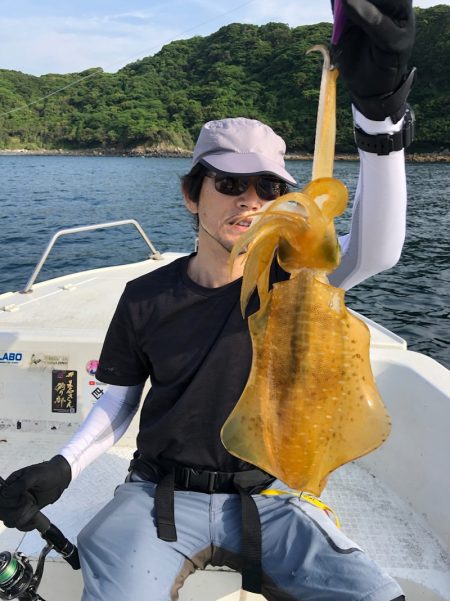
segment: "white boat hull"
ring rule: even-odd
[[[450,453],[450,372],[429,357],[408,351],[404,340],[366,319],[370,328],[372,367],[381,393],[393,420],[392,434],[381,448],[367,456],[336,471],[331,477],[322,497],[340,516],[344,531],[403,585],[409,601],[450,601],[450,483],[448,464]],[[125,282],[174,259],[178,255],[168,254],[161,260],[75,274],[40,284],[29,295],[9,294],[0,296],[0,358],[6,356],[0,368],[0,474],[4,477],[16,468],[46,459],[56,453],[89,411],[103,386],[86,369],[90,361],[98,359],[106,328]],[[133,451],[137,425],[134,421],[127,433],[117,446],[86,469],[57,503],[44,511],[73,542],[81,528],[111,496],[116,485],[124,480]],[[241,576],[228,570],[207,569],[190,577],[181,591],[180,601],[234,601],[254,598],[240,593]],[[75,572],[56,555],[47,559],[44,579],[39,591],[46,601],[74,601],[80,598],[82,587],[80,572]],[[55,412],[52,372],[59,370],[77,372],[76,413]],[[24,534],[0,526],[0,551],[18,549],[36,560],[44,543],[37,533]]]

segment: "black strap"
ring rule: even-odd
[[[168,542],[173,542],[177,541],[177,534],[175,525],[174,504],[175,474],[175,470],[173,469],[164,475],[157,485],[155,495],[155,505],[156,515],[157,533],[159,538]]]
[[[242,589],[251,593],[261,594],[262,588],[262,543],[261,526],[259,512],[256,504],[251,494],[255,487],[250,474],[243,472],[235,475],[235,485],[240,495],[241,505],[242,550],[241,554],[243,559],[242,572]],[[261,490],[262,486],[257,486]]]
[[[414,115],[409,106],[406,112],[403,126],[401,130],[392,134],[376,134],[372,135],[368,134],[359,127],[355,125],[354,132],[355,142],[358,148],[367,152],[374,153],[383,156],[389,155],[393,151],[398,151],[409,146],[414,141],[415,135],[415,122]]]

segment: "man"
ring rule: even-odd
[[[198,252],[127,284],[108,331],[96,377],[110,385],[74,437],[53,459],[12,473],[0,495],[0,517],[8,526],[30,531],[37,509],[55,501],[84,467],[113,444],[124,433],[139,405],[144,382],[150,375],[152,386],[142,408],[136,451],[127,481],[117,488],[114,499],[81,531],[78,541],[85,585],[83,601],[174,600],[187,575],[202,565],[227,565],[243,571],[244,588],[261,591],[268,600],[388,601],[404,599],[401,589],[324,515],[322,511],[293,495],[269,496],[258,494],[263,488],[288,488],[263,472],[230,455],[221,444],[219,432],[245,386],[251,363],[251,345],[247,324],[240,315],[239,297],[245,254],[229,269],[229,254],[234,244],[250,225],[254,214],[296,182],[284,167],[285,142],[268,127],[254,119],[234,118],[207,123],[202,129],[194,151],[192,170],[181,182],[187,209],[198,218]],[[410,0],[345,0],[346,24],[333,53],[351,92],[361,156],[361,173],[355,201],[351,233],[340,240],[343,253],[341,265],[330,278],[333,284],[348,289],[369,276],[397,263],[404,237],[406,195],[403,148],[408,139],[410,124],[405,117],[405,103],[412,79],[405,69],[415,31]],[[284,277],[274,263],[272,279]],[[250,312],[258,306],[253,297]]]

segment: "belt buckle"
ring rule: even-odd
[[[218,472],[213,472],[205,470],[197,470],[194,468],[186,468],[184,475],[184,485],[186,489],[196,490],[203,492],[211,493],[215,490],[218,478]]]

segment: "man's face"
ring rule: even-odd
[[[203,181],[198,205],[187,198],[186,203],[190,212],[198,214],[199,222],[199,247],[203,246],[204,251],[208,248],[217,251],[218,245],[230,252],[234,244],[243,233],[247,232],[256,213],[269,205],[270,201],[261,199],[258,195],[255,188],[258,177],[252,177],[246,190],[235,195],[230,195],[219,192],[216,188],[214,177],[206,176]]]

